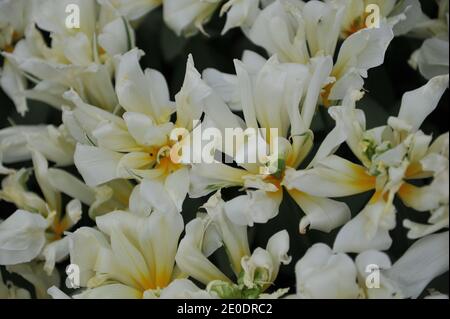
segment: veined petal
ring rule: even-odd
[[[114,56],[119,54],[123,54],[131,49],[130,45],[134,46],[135,38],[134,31],[126,20],[122,18],[117,18],[104,26],[101,33],[98,36],[98,43],[106,52],[110,56]]]
[[[172,199],[168,191],[165,187],[164,183],[158,180],[144,179],[141,183],[141,194],[151,206],[151,209],[162,212],[179,212],[178,208],[175,203]]]
[[[179,238],[183,230],[184,226],[182,217],[178,212],[156,211],[151,214],[145,221],[144,225],[139,237],[139,243],[141,250],[146,258],[150,271],[154,274],[153,281],[154,287],[166,287],[171,281],[178,243]],[[147,253],[147,247],[151,248]],[[150,257],[149,253],[154,253]]]
[[[428,283],[436,277],[448,271],[449,267],[449,231],[445,233],[430,235],[419,240],[414,243],[398,261],[394,263],[393,267],[385,272],[386,277],[397,283],[405,297],[417,298],[421,293]]]
[[[332,155],[317,162],[314,168],[303,170],[287,170],[283,184],[289,189],[296,189],[315,196],[332,197],[339,197],[357,194],[365,192],[375,188],[375,177],[369,176],[365,167],[353,163],[335,155]]]
[[[339,252],[362,252],[369,249],[382,250],[388,250],[392,243],[392,240],[388,232],[395,227],[395,207],[386,203],[383,199],[376,199],[381,196],[376,192],[372,199],[360,213],[349,222],[341,228],[334,242],[333,250]]]
[[[206,221],[200,218],[196,218],[186,225],[186,235],[181,241],[176,256],[176,262],[179,268],[185,273],[206,285],[212,281],[219,280],[226,282],[230,282],[230,279],[225,276],[214,264],[212,264],[202,252],[202,243],[206,228]]]
[[[69,237],[64,237],[64,238],[50,243],[45,246],[42,252],[42,255],[45,259],[44,269],[49,276],[53,271],[55,267],[55,263],[63,261],[68,256],[69,252]]]
[[[181,212],[183,203],[188,193],[190,184],[189,169],[186,167],[182,167],[184,168],[179,169],[167,176],[165,183],[165,188],[171,198],[175,204],[179,212]]]
[[[239,276],[242,269],[241,266],[241,261],[244,256],[250,256],[250,250],[248,241],[247,226],[238,225],[230,220],[226,214],[225,209],[226,204],[221,197],[220,190],[213,195],[209,199],[203,207],[207,210],[208,216],[211,218],[212,222],[217,228],[219,238],[216,242],[212,242],[209,247],[205,247],[206,241],[208,239],[212,239],[213,236],[207,237],[213,234],[205,234],[205,241],[203,244],[203,250],[206,250],[204,254],[208,255],[215,251],[222,243],[224,245],[233,270],[236,276]]]
[[[48,226],[48,223],[40,214],[27,212],[28,211],[18,210],[17,211],[0,224],[0,265],[13,265],[28,262],[37,257],[40,253],[46,241],[45,235],[45,231]]]
[[[346,223],[351,217],[350,211],[347,205],[344,203],[321,197],[312,196],[292,188],[291,190],[288,190],[289,193],[300,207],[306,215],[301,220],[299,228],[301,234],[306,233],[307,228],[320,230],[325,232],[329,232],[334,229]]]
[[[238,80],[238,84],[240,89],[242,108],[244,115],[244,117],[247,127],[257,129],[258,127],[256,117],[255,102],[253,96],[254,91],[248,72],[247,72],[244,64],[238,60],[234,60],[235,67]]]
[[[145,115],[140,113],[132,112],[126,112],[123,116],[127,126],[129,132],[139,145],[154,146],[164,145],[167,141],[171,131],[175,126],[170,122],[158,125],[154,123],[152,119]]]
[[[245,225],[252,226],[256,223],[264,223],[273,218],[278,214],[279,208],[283,195],[281,191],[275,192],[268,192],[261,190],[254,191],[248,191],[246,195],[239,196],[225,203],[225,212],[230,220],[239,225]]]
[[[103,149],[96,147],[77,144],[74,156],[74,161],[77,168],[88,186],[95,186],[112,180],[118,178],[117,173],[117,167],[123,156],[122,154],[108,150]]]
[[[48,171],[49,180],[52,186],[59,191],[70,196],[70,197],[79,199],[82,202],[87,205],[91,205],[95,199],[95,193],[93,189],[89,187],[77,178],[69,173],[63,170],[55,168],[50,168]]]
[[[403,95],[402,101],[398,118],[410,125],[413,132],[418,130],[427,116],[436,108],[442,95],[448,87],[449,79],[449,75],[443,75],[432,78],[427,84],[416,90],[408,92]]]
[[[176,279],[170,283],[170,285],[163,289],[160,294],[159,298],[164,299],[205,299],[214,298],[214,295],[206,291],[199,288],[191,281],[187,279]],[[145,293],[144,296],[145,299]]]
[[[105,122],[107,123],[101,123],[92,133],[95,138],[96,138],[98,146],[107,150],[119,152],[129,152],[138,151],[142,149],[136,142],[133,138],[128,131],[112,123]]]
[[[315,299],[358,298],[359,294],[359,288],[356,283],[357,275],[357,270],[351,258],[345,254],[339,253],[334,253],[329,247],[324,244],[319,243],[312,246],[297,263],[295,268],[297,287],[297,294],[298,298]]]
[[[79,276],[79,285],[86,288],[88,280],[95,275],[95,267],[100,247],[108,247],[109,244],[105,236],[99,231],[95,229],[87,227],[81,227],[68,236],[70,241],[69,249],[70,253],[70,259],[72,264],[76,264],[79,268],[80,271]]]
[[[156,169],[152,169],[151,166],[155,161],[154,157],[152,157],[149,153],[145,152],[132,152],[126,154],[121,157],[119,162],[117,166],[117,176],[123,178],[134,178],[141,179],[146,176],[139,173],[149,172],[149,174],[156,174],[157,177],[161,175]]]
[[[190,36],[196,33],[200,30],[204,32],[202,27],[204,22],[208,21],[216,8],[219,4],[218,0],[199,1],[195,0],[166,0],[163,7],[163,14],[165,23],[178,35],[183,35]]]
[[[363,29],[353,34],[344,41],[339,51],[339,54],[332,74],[338,78],[342,77],[344,74],[352,68],[359,70],[361,76],[366,77],[368,69],[375,67],[383,63],[386,49],[394,36],[391,27],[384,24],[377,28],[370,28]]]
[[[51,210],[56,211],[59,215],[61,208],[61,195],[51,184],[48,174],[48,163],[44,156],[36,150],[32,150],[32,160],[36,178],[38,182],[40,188],[44,195],[45,199],[49,206]]]
[[[124,107],[126,111],[133,111],[153,116],[151,107],[149,106],[149,102],[148,88],[145,86],[146,82],[144,74],[139,64],[139,59],[144,53],[138,49],[134,49],[122,55],[118,60],[116,67],[116,90],[119,101],[122,107]]]
[[[189,194],[190,197],[195,198],[201,197],[219,189],[226,187],[239,186],[244,184],[243,176],[247,174],[245,170],[234,168],[221,163],[213,163],[209,164],[195,164],[193,165],[190,173],[191,183]]]
[[[177,120],[176,122],[176,126],[185,128],[190,132],[193,128],[193,121],[200,120],[201,115],[205,107],[205,100],[212,92],[211,88],[204,83],[199,72],[195,69],[194,61],[192,55],[189,55],[186,66],[186,70],[183,84],[181,90],[175,95]]]
[[[2,72],[0,75],[0,85],[3,90],[13,101],[15,105],[18,112],[23,116],[28,110],[26,98],[23,94],[27,86],[26,79],[21,73],[16,66],[11,63],[5,58]]]
[[[440,184],[435,188],[433,184],[426,186],[418,187],[408,183],[404,183],[400,188],[397,193],[402,200],[405,205],[419,211],[427,211],[435,209],[439,207],[442,199],[445,195],[440,192],[444,186]],[[448,192],[447,197],[448,199]]]

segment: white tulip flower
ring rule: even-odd
[[[392,27],[382,22],[378,28],[364,28],[352,34],[344,40],[338,52],[336,50],[346,12],[346,5],[313,0],[305,3],[301,1],[285,0],[274,2],[261,11],[247,34],[250,40],[266,49],[270,55],[277,54],[281,61],[308,65],[313,58],[323,56],[337,57],[331,72],[332,81],[323,84],[324,90],[321,95],[321,101],[324,106],[330,106],[334,100],[342,100],[350,89],[360,90],[364,84],[364,80],[368,75],[368,70],[382,64],[386,50],[393,37]]]
[[[257,130],[258,148],[271,147],[276,141],[279,145],[278,154],[269,154],[276,158],[276,171],[269,174],[262,173],[270,162],[250,162],[250,157],[261,150],[253,148],[251,141],[244,141],[230,152],[224,147],[218,146],[218,150],[225,153],[236,161],[238,168],[221,163],[203,164],[194,164],[192,169],[190,197],[199,197],[221,188],[233,186],[240,186],[247,190],[247,194],[239,196],[227,202],[225,209],[230,219],[237,224],[251,226],[255,223],[265,223],[277,215],[283,196],[283,187],[287,191],[305,213],[300,223],[300,232],[305,233],[308,227],[328,232],[349,220],[350,212],[346,204],[322,197],[312,196],[305,190],[300,191],[295,185],[296,168],[302,163],[312,147],[313,134],[309,128],[315,111],[323,83],[327,81],[331,66],[331,59],[323,57],[312,59],[312,70],[300,64],[280,63],[275,55],[255,73],[245,64],[236,60],[235,64],[237,75],[239,97],[235,100],[240,104],[244,114],[245,125],[231,113],[227,106],[219,97],[223,92],[209,98],[205,121],[211,121],[211,125],[220,129],[226,135],[227,128],[253,128]],[[344,135],[334,129],[325,140],[317,152],[311,164],[333,152],[338,145],[344,141]],[[270,129],[278,129],[278,136],[270,136]],[[241,154],[249,156],[243,160],[238,160]]]
[[[388,232],[396,226],[395,214],[396,210],[393,204],[394,196],[398,195],[405,205],[419,211],[437,210],[449,200],[444,189],[436,193],[435,188],[442,188],[447,178],[436,179],[434,184],[424,188],[413,185],[408,181],[432,177],[448,169],[448,153],[445,148],[445,136],[430,145],[432,138],[419,130],[423,121],[436,107],[440,98],[448,86],[448,75],[434,78],[421,88],[406,93],[403,97],[398,117],[390,117],[387,125],[368,130],[365,127],[365,117],[361,111],[353,108],[340,107],[340,111],[345,115],[338,119],[337,126],[342,128],[345,132],[347,144],[363,165],[356,164],[334,155],[325,158],[316,163],[313,169],[298,172],[294,186],[317,196],[341,197],[365,192],[371,190],[375,191],[365,208],[339,231],[334,246],[335,251],[350,252],[361,252],[368,249],[386,250],[391,246],[392,240]],[[448,226],[448,216],[438,213],[436,228],[430,228],[434,231]]]
[[[219,191],[208,200],[204,207],[207,211],[207,215],[201,215],[186,225],[186,234],[180,243],[176,256],[176,261],[182,272],[206,285],[209,292],[213,292],[222,298],[241,298],[278,297],[286,293],[287,289],[280,289],[269,295],[263,293],[276,279],[281,264],[288,264],[291,260],[287,253],[289,249],[289,235],[285,230],[277,233],[270,238],[265,249],[258,247],[251,255],[247,235],[247,227],[234,224],[227,216],[225,212],[225,203],[222,199]],[[230,279],[207,258],[221,246],[225,248],[235,279]]]
[[[137,214],[121,211],[116,211],[96,218],[98,230],[93,228],[83,227],[70,235],[70,255],[71,263],[78,266],[80,270],[80,280],[79,284],[82,288],[82,292],[75,292],[73,298],[165,298],[197,298],[210,296],[185,278],[184,274],[179,271],[175,265],[175,256],[177,249],[179,236],[183,230],[183,223],[181,215],[175,212],[154,212],[148,216],[141,216]]]
[[[194,66],[192,56],[188,58],[185,80],[182,88],[175,98],[176,102],[171,102],[165,78],[158,71],[149,69],[142,71],[138,61],[142,53],[137,50],[132,50],[119,58],[116,77],[116,90],[119,102],[126,112],[121,117],[86,104],[76,95],[72,93],[68,95],[76,105],[75,109],[66,113],[64,121],[74,137],[81,143],[77,145],[74,158],[76,166],[88,185],[95,186],[119,178],[134,179],[144,182],[143,188],[148,190],[147,197],[160,192],[168,194],[167,206],[173,201],[173,209],[180,211],[189,187],[189,166],[173,159],[171,148],[179,141],[170,136],[174,128],[188,132],[194,130],[193,121],[200,119],[205,98],[212,90],[204,84]],[[173,123],[170,117],[175,110],[177,117]],[[153,196],[154,200],[164,201],[159,196]],[[181,136],[185,141],[189,138],[185,136]]]
[[[25,31],[25,38],[19,41],[12,52],[5,52],[4,56],[31,82],[36,85],[31,89],[20,92],[24,97],[43,101],[57,108],[64,104],[61,94],[70,88],[74,89],[88,101],[111,111],[115,109],[118,103],[115,95],[111,78],[113,71],[113,63],[112,59],[115,55],[124,53],[134,47],[134,32],[126,19],[122,17],[106,2],[101,5],[95,1],[87,0],[65,0],[59,1],[45,0],[40,2],[40,10],[36,10],[33,18],[39,28],[50,33],[51,40],[50,47],[46,43],[43,35],[34,24],[29,25]],[[79,27],[72,27],[67,25],[67,20],[71,17],[65,12],[69,5],[78,7],[83,14],[79,14]]]
[[[75,148],[75,142],[63,125],[57,127],[50,125],[47,126],[43,125],[19,125],[10,127],[0,130],[0,174],[8,174],[15,171],[2,165],[3,163],[8,164],[22,162],[31,159],[31,154],[30,147],[40,152],[46,158],[60,166],[67,166],[73,164],[73,155]]]
[[[0,223],[0,265],[14,265],[31,261],[37,258],[45,260],[44,268],[48,274],[52,273],[56,262],[60,262],[68,256],[68,239],[62,235],[80,220],[82,213],[81,201],[89,205],[96,199],[93,190],[74,177],[67,173],[71,179],[72,194],[77,198],[71,200],[66,206],[64,216],[62,210],[62,200],[60,191],[56,189],[52,183],[54,169],[49,169],[46,159],[37,150],[31,150],[35,176],[44,198],[26,189],[26,183],[30,173],[23,169],[8,176],[2,181],[2,188],[0,192],[0,198],[15,204],[19,209],[4,221]]]
[[[31,24],[36,2],[24,0],[4,0],[0,2],[0,51],[8,53],[12,53],[17,43],[24,37],[26,28]],[[26,100],[22,93],[27,87],[25,76],[20,71],[17,66],[8,59],[4,59],[2,68],[0,68],[0,86],[15,104],[18,113],[24,115],[28,108]]]
[[[387,254],[374,250],[368,250],[359,254],[354,261],[346,254],[333,252],[327,245],[318,243],[312,246],[296,264],[297,293],[288,298],[313,299],[337,299],[341,298],[350,299],[360,298],[381,299],[418,298],[428,284],[435,278],[448,271],[449,267],[448,255],[449,233],[445,232],[424,237],[416,242],[393,264]]]
[[[427,19],[410,32],[415,36],[426,38],[421,47],[412,53],[409,63],[414,69],[418,69],[423,76],[427,79],[430,79],[436,76],[450,73],[449,72],[449,63],[448,59],[449,47],[449,1],[442,0],[438,2],[439,7],[438,16],[436,19]]]

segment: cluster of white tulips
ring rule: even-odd
[[[449,133],[436,137],[420,128],[437,107],[449,84],[449,0],[438,0],[438,17],[425,16],[418,0],[65,0],[0,0],[0,86],[20,115],[26,115],[34,99],[58,109],[61,125],[14,125],[0,129],[0,200],[14,204],[16,211],[3,211],[0,216],[0,298],[447,298],[429,283],[449,270]],[[200,73],[195,66],[195,55],[187,58],[184,81],[178,92],[169,92],[166,76],[156,69],[141,69],[140,58],[146,53],[136,47],[135,30],[148,13],[162,6],[163,22],[181,38],[203,33],[213,14],[224,18],[223,34],[240,27],[242,35],[266,51],[265,56],[246,50],[241,59],[234,60],[234,75],[210,68]],[[363,102],[364,84],[370,69],[381,66],[393,37],[414,37],[424,42],[410,57],[409,64],[427,80],[425,85],[404,93],[398,113],[389,115],[383,126],[367,128]],[[220,138],[208,143],[208,152],[217,155],[212,162],[177,161],[173,153],[175,144],[189,145],[200,128],[214,128],[225,136],[228,129],[257,132],[225,148]],[[299,216],[298,232],[275,227],[264,247],[253,247],[251,233],[278,216],[283,199],[296,202],[299,211],[282,211]],[[326,233],[333,231],[332,246],[313,241],[299,260],[292,259],[290,245],[311,231]],[[314,138],[313,121],[324,109],[335,122],[324,138]],[[186,198],[205,198],[196,217],[189,221],[182,212]],[[358,211],[339,198],[370,192],[370,200]],[[278,275],[287,264],[295,265],[294,281],[285,287],[277,282]],[[398,260],[391,260],[387,252],[398,239],[410,246]],[[254,161],[246,160],[259,151],[253,145],[264,147],[277,145],[274,151]],[[406,206],[411,214],[404,219],[397,214],[398,205]],[[344,146],[353,153],[348,159],[334,153]],[[212,255],[223,248],[226,261],[219,263]],[[404,228],[405,238],[391,237],[393,229]],[[240,192],[231,199],[223,192],[232,187]],[[263,170],[274,163],[275,171]],[[418,222],[417,212],[427,217]]]

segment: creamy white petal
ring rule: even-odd
[[[264,223],[273,218],[278,214],[280,204],[282,200],[282,192],[280,191],[272,193],[261,190],[254,191],[248,191],[246,195],[241,195],[225,203],[225,212],[230,220],[239,225],[245,225],[252,226],[256,223]]]
[[[297,263],[295,268],[297,287],[297,297],[307,299],[317,299],[358,298],[359,294],[359,288],[356,283],[357,273],[356,267],[350,257],[345,254],[339,253],[334,253],[329,247],[324,244],[319,243],[312,246],[306,253]]]
[[[212,264],[202,252],[202,243],[206,228],[206,220],[197,217],[186,225],[186,235],[181,241],[176,256],[176,262],[179,268],[185,273],[206,285],[210,282],[216,280],[221,280],[225,282],[231,282],[213,263]]]
[[[88,186],[95,186],[112,180],[118,178],[116,171],[119,162],[123,156],[119,153],[115,152],[91,146],[81,145],[83,144],[77,144],[76,150],[74,156],[75,164],[81,175]]]
[[[165,183],[165,188],[179,211],[181,212],[183,203],[188,193],[190,184],[189,169],[185,167],[180,169],[179,169],[167,176]]]
[[[427,84],[416,90],[408,92],[403,95],[402,101],[398,118],[411,125],[411,129],[413,132],[418,130],[427,116],[436,108],[442,95],[448,87],[449,77],[447,74],[442,76],[438,76],[430,80]]]
[[[283,182],[288,189],[294,188],[315,196],[334,197],[339,197],[352,195],[365,192],[375,188],[375,178],[369,175],[364,167],[353,163],[335,155],[332,155],[317,162],[314,167],[310,169],[294,171],[289,169]]]
[[[144,179],[141,184],[141,194],[151,206],[154,210],[162,212],[170,212],[179,211],[177,204],[173,200],[165,186],[161,181],[156,180]]]
[[[142,299],[142,293],[138,290],[122,284],[110,284],[104,286],[88,289],[78,294],[73,295],[74,299]]]
[[[398,261],[394,263],[393,267],[385,272],[386,276],[397,283],[400,287],[405,297],[417,298],[421,293],[428,283],[436,277],[448,271],[449,267],[449,232],[445,233],[430,235],[419,240],[412,245]]]
[[[322,197],[313,196],[295,189],[287,190],[306,215],[300,220],[299,230],[301,234],[305,234],[308,228],[320,230],[325,232],[329,232],[334,229],[346,223],[350,219],[351,215],[349,207],[344,203]]]
[[[77,178],[69,173],[63,170],[56,168],[50,168],[48,171],[49,180],[52,186],[59,191],[70,196],[70,197],[79,199],[82,202],[87,205],[91,205],[95,199],[95,192],[89,187]]]
[[[31,261],[39,255],[46,241],[45,232],[48,226],[48,222],[39,214],[32,213],[22,210],[18,210],[0,224],[0,264],[5,265],[12,265]]]
[[[392,240],[389,233],[395,226],[395,207],[386,205],[388,204],[382,200],[371,200],[361,212],[349,222],[342,227],[335,239],[333,250],[339,252],[361,252],[369,249],[386,250],[391,246]]]

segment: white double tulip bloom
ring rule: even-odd
[[[417,237],[448,226],[448,191],[445,190],[448,178],[448,134],[443,135],[431,144],[433,138],[419,130],[425,119],[436,107],[442,95],[448,86],[448,75],[434,78],[421,88],[406,93],[403,97],[398,117],[389,117],[388,125],[366,130],[364,114],[359,110],[342,106],[339,110],[346,116],[338,117],[337,128],[343,131],[348,145],[356,157],[361,161],[362,165],[356,164],[337,156],[333,155],[318,161],[313,169],[296,172],[297,176],[294,186],[317,196],[341,197],[365,192],[371,190],[375,191],[365,208],[341,229],[334,244],[335,251],[352,252],[361,252],[369,249],[386,250],[391,246],[392,240],[388,232],[396,226],[394,198],[397,194],[405,205],[419,211],[436,211],[430,221],[433,225],[424,229],[415,228],[409,236]],[[409,181],[436,177],[431,185],[422,187],[416,186]],[[406,223],[409,228],[414,226],[410,223]]]
[[[9,174],[14,172],[14,169],[6,167],[2,164],[9,164],[27,161],[31,159],[31,154],[30,147],[40,152],[44,157],[60,166],[67,166],[73,164],[73,155],[75,148],[75,142],[68,133],[63,124],[58,127],[51,125],[19,125],[10,127],[0,130],[0,174]]]
[[[4,56],[35,86],[28,90],[22,89],[21,96],[26,98],[40,100],[59,109],[63,104],[62,93],[72,87],[86,100],[108,110],[114,110],[118,103],[115,95],[111,78],[113,70],[112,56],[126,52],[134,46],[134,32],[127,21],[106,1],[99,2],[90,0],[64,0],[60,1],[44,0],[39,2],[39,9],[34,13],[33,20],[36,24],[30,24],[25,31],[25,38],[17,42],[12,52],[4,52]],[[66,11],[69,6],[77,6],[79,13],[79,27],[72,27],[67,25],[67,21],[70,17]],[[50,46],[45,41],[44,36],[38,28],[50,33]]]
[[[393,37],[392,27],[382,22],[378,28],[363,28],[352,34],[344,40],[337,53],[336,50],[347,8],[345,4],[332,2],[310,1],[305,4],[301,1],[288,0],[274,2],[262,10],[251,27],[246,33],[250,40],[266,49],[270,55],[277,54],[281,61],[307,65],[311,63],[311,59],[322,56],[337,57],[331,72],[332,80],[324,84],[324,91],[321,95],[323,105],[328,106],[332,105],[332,101],[342,100],[345,96],[349,89],[361,89],[370,69],[382,64],[384,60],[384,54]]]
[[[147,217],[134,212],[116,211],[96,218],[97,228],[82,227],[70,235],[70,257],[71,263],[79,268],[79,281],[77,285],[81,287],[81,291],[74,292],[73,298],[128,298],[132,299],[141,298],[204,298],[213,296],[199,288],[187,278],[175,265],[175,257],[177,250],[179,238],[183,230],[183,220],[180,214],[176,212],[153,212]],[[48,292],[57,298],[65,297],[57,289],[53,288]]]
[[[435,278],[449,270],[449,232],[425,236],[413,244],[396,262],[392,264],[389,256],[384,253],[374,250],[368,250],[360,253],[354,261],[346,254],[333,252],[329,247],[323,244],[314,244],[297,263],[296,268],[297,291],[296,295],[290,297],[306,299],[334,299],[343,298],[350,299],[357,298],[380,299],[405,298],[416,298],[420,296],[427,285]]]
[[[422,38],[426,38],[421,47],[412,54],[409,62],[412,67],[419,70],[422,75],[427,79],[430,79],[435,76],[449,73],[449,61],[448,57],[449,47],[449,2],[445,0],[441,0],[437,2],[439,6],[438,15],[437,19],[429,19],[427,16],[424,21],[420,23],[411,31],[412,35]]]
[[[8,176],[2,181],[2,188],[0,192],[0,198],[15,204],[18,210],[0,224],[0,265],[14,265],[31,261],[37,258],[46,260],[44,268],[49,274],[53,271],[56,262],[62,261],[68,255],[68,243],[64,233],[78,222],[82,213],[80,200],[86,203],[94,202],[94,196],[89,188],[73,177],[73,181],[78,183],[71,186],[77,189],[77,199],[73,199],[67,204],[65,215],[62,211],[61,193],[52,185],[53,174],[49,171],[47,162],[40,152],[32,151],[32,157],[36,179],[43,194],[44,198],[31,191],[27,190],[26,183],[30,173],[23,169]]]
[[[36,150],[31,150],[33,163],[34,175],[37,181],[43,197],[27,189],[26,183],[30,175],[29,171],[24,168],[5,177],[2,182],[2,188],[0,192],[0,199],[13,203],[19,209],[0,224],[0,265],[15,265],[35,260],[45,260],[44,268],[47,273],[51,274],[56,263],[65,259],[68,254],[68,239],[64,235],[69,230],[80,220],[82,213],[81,203],[89,205],[89,215],[94,216],[116,209],[128,207],[128,198],[131,193],[131,185],[127,192],[127,184],[118,186],[110,185],[95,189],[89,187],[81,181],[67,172],[57,168],[48,168],[48,164],[43,155]],[[63,212],[62,193],[74,198],[65,206],[65,213]],[[121,197],[125,197],[125,202],[120,202]]]
[[[177,265],[182,272],[207,286],[207,291],[217,295],[222,298],[276,298],[286,293],[288,289],[279,289],[269,295],[264,293],[274,282],[277,277],[281,264],[288,264],[291,259],[287,254],[289,249],[289,235],[285,230],[278,232],[270,238],[265,249],[258,247],[251,254],[248,241],[247,227],[234,224],[227,216],[225,212],[225,203],[222,199],[219,191],[211,197],[204,206],[208,214],[201,215],[186,225],[186,233],[179,246],[176,256]],[[234,275],[232,280],[207,258],[223,245]]]
[[[170,100],[167,84],[163,76],[158,71],[150,69],[142,71],[139,65],[139,59],[143,52],[136,49],[125,54],[118,59],[116,78],[116,89],[118,100],[125,111],[121,117],[85,103],[73,92],[66,95],[77,106],[72,110],[64,111],[63,119],[72,135],[80,142],[77,146],[74,157],[75,164],[88,185],[93,186],[121,178],[147,182],[151,187],[149,194],[160,191],[170,196],[155,199],[168,205],[173,203],[169,209],[180,211],[189,188],[189,165],[178,162],[172,153],[172,146],[179,141],[170,134],[177,128],[187,133],[193,130],[194,120],[199,120],[201,116],[205,97],[212,90],[204,84],[194,66],[192,56],[188,59],[184,84],[175,98],[175,103]],[[177,135],[178,139],[189,140],[188,136]],[[170,116],[176,112],[176,121],[172,122]]]
[[[10,53],[14,51],[16,44],[25,36],[25,31],[31,24],[36,2],[25,0],[2,0],[0,3],[0,52]],[[28,109],[26,99],[21,93],[27,88],[25,77],[14,63],[8,59],[5,59],[0,69],[0,86],[13,102],[17,110],[23,116]]]
[[[328,81],[331,68],[331,58],[321,57],[312,59],[310,69],[303,65],[290,63],[280,63],[275,55],[267,62],[255,54],[247,53],[242,61],[235,60],[236,76],[224,75],[211,70],[205,75],[206,81],[217,87],[226,88],[226,84],[230,89],[220,90],[208,99],[205,122],[221,130],[225,137],[227,128],[250,129],[256,130],[257,148],[253,147],[251,138],[237,142],[232,151],[227,150],[225,144],[217,146],[217,150],[225,153],[237,163],[238,167],[233,167],[223,163],[205,163],[192,165],[190,197],[201,197],[217,189],[235,186],[243,187],[248,194],[239,196],[227,202],[225,209],[228,216],[234,223],[251,226],[255,223],[265,223],[278,214],[279,206],[283,198],[284,188],[305,213],[300,223],[300,232],[304,233],[308,227],[328,232],[348,221],[351,213],[345,204],[323,197],[311,196],[307,190],[299,190],[295,185],[296,170],[311,150],[313,143],[313,134],[310,127],[322,86]],[[332,153],[343,140],[343,135],[333,130],[319,148],[311,164]],[[279,145],[277,154],[270,154],[267,162],[261,161],[257,155],[261,148],[270,148],[275,142]],[[244,122],[232,113],[220,96],[226,101],[232,101],[233,107],[242,109],[244,114]],[[262,172],[272,161],[276,163],[276,171],[269,174]],[[278,129],[278,136],[270,135],[273,129]],[[259,159],[250,163],[251,158]],[[243,154],[249,156],[241,160]]]

